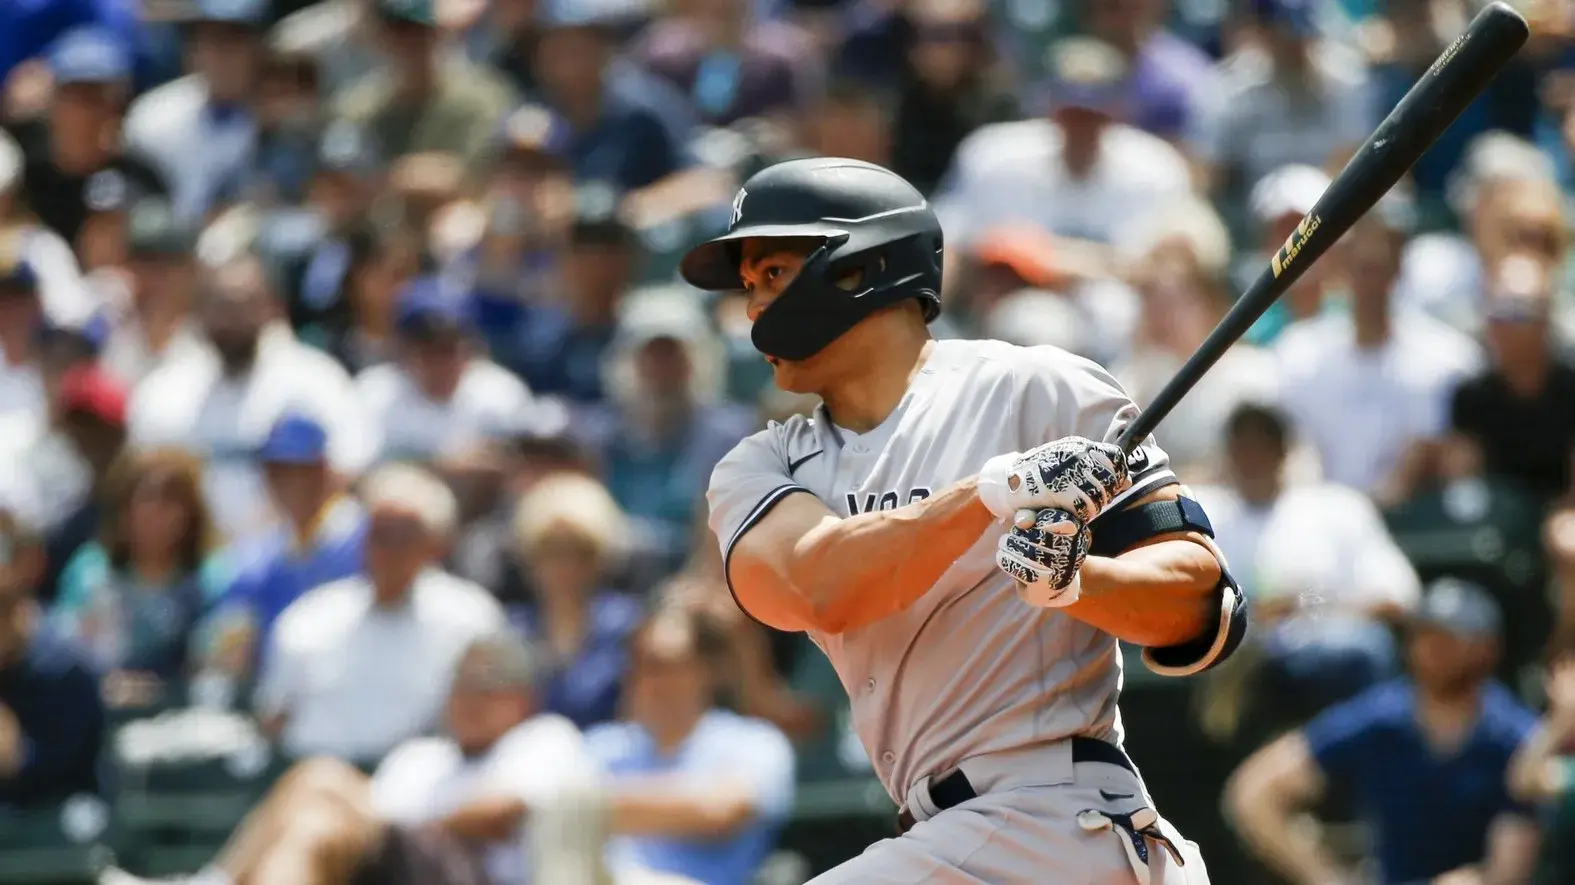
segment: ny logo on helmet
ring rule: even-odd
[[[729,225],[730,228],[736,226],[741,218],[743,203],[747,196],[747,191],[741,188],[736,195],[732,203],[730,220]]]

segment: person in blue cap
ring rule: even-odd
[[[47,119],[47,133],[33,144],[23,145],[27,154],[22,197],[42,223],[76,246],[85,220],[97,206],[124,203],[125,194],[133,190],[147,194],[167,194],[168,188],[159,172],[146,160],[123,148],[120,136],[123,115],[131,93],[132,53],[120,35],[101,27],[85,27],[68,32],[51,45],[45,57],[56,88]]]
[[[1409,627],[1405,652],[1410,676],[1378,685],[1322,713],[1302,728],[1279,738],[1250,757],[1231,778],[1225,800],[1240,835],[1261,860],[1296,885],[1331,885],[1351,880],[1294,821],[1333,787],[1352,791],[1363,816],[1373,825],[1381,883],[1391,885],[1524,882],[1534,860],[1539,835],[1530,809],[1510,797],[1505,779],[1511,758],[1534,727],[1534,716],[1504,686],[1491,678],[1499,656],[1501,621],[1499,606],[1483,587],[1447,577],[1431,584]]]
[[[361,569],[366,520],[364,509],[344,488],[327,461],[328,435],[323,423],[305,412],[288,410],[277,419],[256,452],[275,510],[282,516],[280,528],[237,551],[235,578],[222,596],[212,628],[210,665],[229,680],[243,679],[251,672],[257,650],[266,647],[267,636],[276,618],[295,600],[314,587],[354,575]]]
[[[187,22],[185,38],[191,74],[150,91],[131,103],[125,126],[127,143],[157,164],[170,183],[176,212],[187,222],[199,219],[217,205],[222,189],[245,172],[257,148],[258,126],[253,101],[257,91],[263,51],[263,35],[269,19],[269,0],[195,0],[193,18]]]
[[[398,296],[395,321],[399,354],[396,361],[368,368],[357,377],[358,391],[380,439],[378,460],[405,459],[427,461],[455,455],[484,440],[508,435],[532,408],[531,392],[520,379],[482,354],[477,347],[472,292],[431,275],[411,281]]]

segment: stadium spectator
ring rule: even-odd
[[[1294,425],[1319,456],[1324,478],[1369,493],[1383,506],[1396,504],[1412,495],[1437,469],[1437,444],[1448,427],[1449,396],[1460,380],[1477,371],[1482,362],[1479,346],[1454,329],[1426,315],[1395,308],[1391,299],[1409,222],[1402,204],[1392,195],[1356,224],[1341,244],[1346,282],[1350,293],[1350,315],[1324,315],[1287,327],[1273,346],[1284,376],[1283,401]]]
[[[528,574],[529,602],[510,606],[510,620],[530,642],[541,662],[539,697],[544,710],[564,716],[583,729],[616,718],[629,666],[628,640],[645,613],[640,601],[605,586],[624,554],[628,536],[627,520],[605,488],[595,480],[572,472],[544,478],[519,499],[514,526],[516,551]]]
[[[179,699],[180,683],[195,671],[197,626],[224,583],[222,560],[214,555],[215,536],[201,496],[200,465],[185,453],[171,449],[128,453],[107,477],[100,539],[81,548],[64,567],[58,595],[48,613],[52,627],[80,648],[104,678],[105,701],[113,707],[146,707]]]
[[[395,359],[398,352],[396,326],[398,293],[419,269],[419,246],[408,232],[380,230],[365,224],[349,232],[340,243],[331,233],[311,259],[296,305],[300,308],[302,336],[335,357],[348,372],[359,373]]]
[[[7,252],[13,250],[36,274],[44,313],[59,322],[79,321],[97,307],[93,294],[84,283],[73,247],[52,230],[41,224],[25,204],[26,159],[21,148],[9,133],[0,129],[0,224],[6,228]]]
[[[841,156],[885,166],[893,164],[893,118],[888,99],[856,82],[839,82],[833,84],[806,109],[801,127],[803,146],[814,155]]]
[[[1156,214],[1149,245],[1136,263],[1133,284],[1140,296],[1141,310],[1125,356],[1111,369],[1136,404],[1146,406],[1223,317],[1231,300],[1225,288],[1229,261],[1229,238],[1224,224],[1202,199],[1178,202]],[[1241,342],[1228,350],[1184,399],[1176,414],[1166,422],[1166,451],[1178,470],[1195,482],[1218,476],[1221,466],[1217,453],[1227,419],[1242,401],[1271,402],[1279,398],[1278,368],[1271,353]]]
[[[232,546],[235,576],[223,594],[211,627],[211,663],[234,680],[251,676],[257,650],[267,647],[273,625],[282,612],[311,589],[351,577],[362,570],[367,516],[359,501],[347,494],[328,462],[328,438],[322,423],[305,414],[287,412],[276,421],[256,453],[276,511],[282,515],[282,525],[251,542]]]
[[[604,399],[602,362],[615,334],[618,307],[632,281],[641,251],[637,236],[619,212],[617,194],[601,186],[589,185],[579,188],[567,247],[562,257],[562,294],[553,304],[525,315],[516,331],[517,348],[513,365],[537,394],[554,394],[576,403],[593,403]]]
[[[362,574],[314,588],[287,607],[277,620],[262,660],[255,705],[264,726],[292,756],[328,755],[364,763],[377,760],[402,741],[425,733],[438,724],[447,684],[465,647],[479,635],[504,627],[504,613],[485,589],[443,572],[437,565],[455,530],[456,506],[451,491],[432,474],[410,465],[394,464],[379,469],[364,481],[363,496],[368,514]]]
[[[538,8],[536,37],[530,58],[535,82],[534,96],[567,121],[574,135],[568,150],[576,183],[605,182],[622,194],[650,187],[691,165],[687,141],[692,120],[665,82],[640,69],[622,67],[617,61],[616,12],[589,0],[543,0]]]
[[[1116,244],[1129,230],[1131,221],[1152,207],[1186,195],[1192,186],[1187,162],[1173,146],[1127,123],[1124,86],[1129,73],[1121,54],[1107,44],[1087,38],[1069,38],[1052,46],[1053,72],[1049,82],[1032,92],[1049,117],[983,126],[962,142],[936,201],[950,244],[966,246],[989,225],[1010,221],[1032,222],[1057,236]]]
[[[86,218],[100,206],[121,201],[127,193],[168,194],[168,185],[149,161],[122,147],[122,119],[130,94],[132,70],[131,52],[121,37],[103,28],[86,27],[65,33],[48,51],[48,66],[55,87],[45,127],[22,139],[27,161],[23,190],[27,204],[42,222],[78,249]]]
[[[526,831],[533,816],[541,816],[571,793],[593,789],[597,770],[574,726],[558,715],[537,713],[531,688],[536,674],[532,652],[514,636],[483,634],[465,645],[446,691],[446,737],[416,737],[398,746],[370,777],[331,759],[309,759],[288,771],[212,863],[196,876],[173,881],[192,885],[246,882],[305,882],[328,885],[376,882],[385,885],[529,885],[533,880]],[[605,879],[619,885],[646,885],[647,877],[633,871]],[[144,881],[115,870],[104,885],[131,885]]]
[[[1548,710],[1536,729],[1512,758],[1509,773],[1510,792],[1514,798],[1529,805],[1544,807],[1552,812],[1545,817],[1544,838],[1535,883],[1567,882],[1575,873],[1575,841],[1570,840],[1575,831],[1575,758],[1569,754],[1575,734],[1575,659],[1564,657],[1555,661],[1549,671],[1546,686]]]
[[[1421,310],[1468,333],[1475,331],[1481,318],[1481,302],[1489,284],[1487,268],[1496,267],[1510,252],[1523,251],[1541,255],[1561,271],[1568,240],[1554,168],[1548,156],[1527,140],[1506,132],[1489,132],[1474,139],[1450,182],[1449,208],[1460,221],[1462,229],[1426,232],[1408,242],[1400,278],[1396,284],[1396,303],[1407,308]]]
[[[496,122],[516,101],[510,89],[492,73],[465,60],[450,58],[442,50],[432,0],[373,0],[373,27],[383,64],[348,87],[334,99],[334,115],[367,132],[386,157],[435,153],[456,159],[470,177],[479,176],[487,161]]]
[[[328,356],[299,342],[281,319],[268,275],[255,256],[241,254],[204,269],[200,275],[197,316],[203,330],[204,347],[184,360],[170,361],[145,378],[134,391],[127,415],[133,446],[174,446],[186,448],[206,461],[206,498],[224,538],[237,540],[268,528],[275,521],[254,455],[257,447],[279,415],[291,408],[310,412],[328,427],[330,463],[347,475],[357,475],[370,459],[375,438],[348,375]]]
[[[1540,500],[1548,501],[1570,490],[1575,461],[1575,417],[1568,405],[1575,401],[1575,365],[1568,356],[1556,352],[1551,325],[1552,284],[1546,265],[1538,258],[1514,254],[1500,262],[1485,307],[1489,368],[1461,382],[1452,395],[1449,466],[1456,477],[1481,474],[1515,483]]]
[[[377,459],[430,461],[466,448],[487,437],[506,436],[517,423],[527,420],[532,401],[529,389],[514,375],[485,356],[477,347],[473,295],[437,277],[421,277],[409,283],[397,296],[395,323],[398,345],[398,360],[366,369],[356,379],[357,392],[376,433]]]
[[[1253,0],[1249,10],[1261,37],[1222,62],[1223,84],[1220,115],[1200,142],[1200,158],[1210,170],[1212,187],[1224,194],[1239,193],[1274,170],[1291,163],[1321,167],[1343,164],[1345,157],[1366,139],[1376,121],[1377,110],[1363,57],[1349,46],[1321,37],[1316,0]]]
[[[104,366],[128,384],[134,385],[167,361],[179,362],[193,359],[202,346],[199,328],[191,317],[196,297],[197,267],[192,251],[197,237],[192,226],[180,220],[167,200],[150,196],[131,206],[127,228],[129,298],[109,336],[102,359]]]
[[[1311,211],[1331,182],[1328,174],[1313,166],[1294,164],[1278,168],[1256,183],[1249,195],[1248,207],[1252,221],[1258,226],[1251,244],[1257,248],[1240,259],[1234,279],[1234,291],[1243,291],[1281,248]],[[1327,297],[1338,263],[1337,254],[1312,265],[1248,332],[1248,340],[1261,345],[1270,344],[1289,324],[1314,318],[1331,306],[1332,299]]]
[[[1255,738],[1294,723],[1393,675],[1399,666],[1390,628],[1414,609],[1422,590],[1417,574],[1389,534],[1375,506],[1358,491],[1329,482],[1295,482],[1288,465],[1294,441],[1288,420],[1278,408],[1245,402],[1232,411],[1224,426],[1225,483],[1192,487],[1211,518],[1218,543],[1252,601],[1262,655],[1261,672],[1253,679],[1258,688],[1247,699]]]
[[[108,479],[126,444],[125,414],[128,391],[120,381],[98,366],[82,365],[68,370],[61,378],[57,391],[59,433],[75,457],[86,470],[80,500],[70,501],[71,510],[45,531],[45,571],[38,588],[40,601],[51,602],[58,593],[61,574],[72,557],[99,534]],[[37,486],[50,485],[49,494],[58,495],[69,485],[52,482],[52,472],[29,476]],[[35,486],[33,496],[42,496],[45,490]]]
[[[1221,78],[1204,50],[1166,29],[1165,18],[1172,4],[1167,0],[1116,0],[1083,5],[1082,14],[1089,32],[1120,50],[1129,62],[1132,124],[1166,139],[1189,154],[1196,149],[1189,141],[1203,131],[1213,115],[1219,113]]]
[[[939,186],[962,141],[977,127],[1012,120],[1018,116],[1018,98],[1008,89],[1002,64],[993,43],[987,8],[975,0],[926,0],[908,4],[905,11],[913,26],[891,117],[891,167],[927,195]]]
[[[750,118],[787,118],[805,107],[821,90],[824,71],[807,33],[787,20],[757,21],[750,0],[690,0],[677,15],[654,21],[629,53],[643,67],[667,81],[686,96],[701,123],[725,127]]]
[[[41,615],[32,595],[43,564],[39,539],[7,513],[0,513],[0,528],[6,554],[0,565],[0,808],[25,808],[53,805],[79,793],[93,793],[100,788],[99,764],[106,718],[96,675],[73,646],[41,629]]]
[[[730,885],[747,881],[766,855],[793,802],[793,761],[792,746],[776,727],[762,720],[744,718],[716,707],[718,637],[699,617],[681,608],[667,607],[654,614],[634,637],[627,721],[600,726],[585,736],[592,753],[609,774],[610,831],[618,835],[609,849],[615,859],[632,859],[633,865],[685,876],[707,885]]]
[[[613,344],[604,358],[611,391],[607,406],[585,416],[583,431],[607,478],[608,488],[631,520],[631,537],[641,573],[664,575],[676,570],[686,557],[697,506],[715,463],[755,427],[754,414],[736,405],[716,402],[720,391],[721,355],[704,313],[690,292],[676,288],[633,292],[622,307]]]
[[[17,418],[26,423],[37,423],[47,419],[46,400],[41,371],[37,359],[37,329],[43,320],[39,296],[39,279],[31,266],[19,253],[20,245],[14,237],[0,245],[0,253],[0,354],[5,359],[0,368],[0,415]]]
[[[191,74],[147,92],[130,104],[125,121],[126,145],[156,165],[164,181],[168,182],[176,214],[187,223],[198,221],[218,206],[222,197],[233,194],[253,166],[258,144],[257,99],[263,51],[263,32],[269,12],[267,0],[196,0],[185,41]]]
[[[1363,813],[1375,828],[1380,880],[1387,885],[1424,881],[1524,882],[1535,857],[1537,829],[1529,810],[1508,796],[1506,780],[1509,760],[1533,727],[1534,717],[1506,688],[1490,679],[1497,658],[1500,628],[1498,607],[1482,588],[1447,578],[1429,587],[1407,639],[1408,678],[1382,684],[1328,710],[1303,727],[1272,742],[1241,765],[1227,789],[1230,814],[1246,843],[1267,863],[1291,881],[1310,884],[1343,880],[1324,849],[1293,825],[1292,817],[1318,800],[1331,784],[1354,789]]]

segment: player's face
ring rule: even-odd
[[[812,239],[745,239],[741,249],[740,275],[747,300],[747,314],[751,322],[757,321],[765,309],[776,300],[800,272],[807,257],[820,243]],[[814,361],[792,361],[766,356],[767,362],[772,366],[775,381],[782,389],[797,392],[812,392],[815,388],[810,385],[806,364]]]

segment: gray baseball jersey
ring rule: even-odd
[[[995,568],[994,553],[1003,525],[991,526],[912,607],[871,625],[837,635],[809,634],[829,657],[851,699],[854,725],[884,786],[899,803],[917,778],[950,770],[964,759],[1078,735],[1121,739],[1116,700],[1123,678],[1117,640],[1054,609],[1032,608],[1017,597],[1012,579]],[[1112,440],[1138,410],[1106,371],[1095,364],[1054,347],[1019,347],[996,341],[938,340],[899,405],[879,427],[859,435],[834,426],[823,409],[773,425],[743,441],[717,466],[709,489],[710,520],[726,559],[743,534],[788,494],[808,491],[842,517],[905,505],[976,473],[988,458],[1068,436]],[[1119,501],[1143,494],[1174,480],[1166,456],[1150,439],[1130,457],[1134,483]]]

